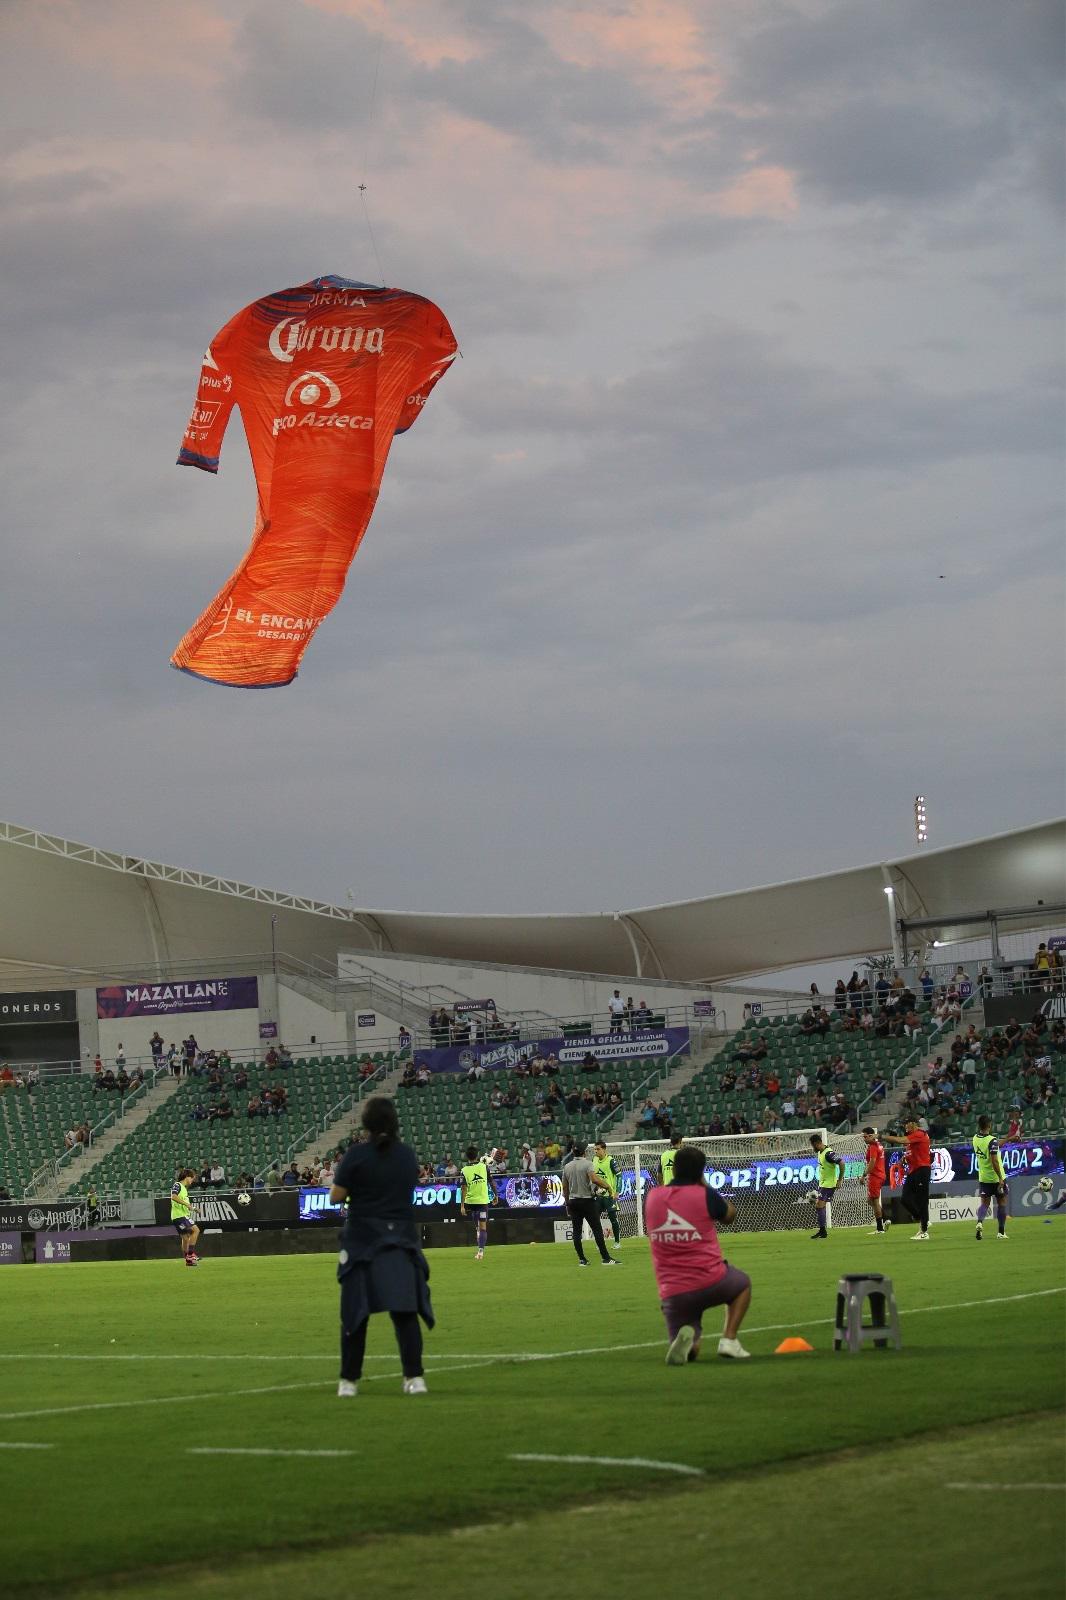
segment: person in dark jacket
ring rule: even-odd
[[[337,1166],[330,1191],[331,1203],[347,1205],[337,1271],[341,1294],[341,1371],[337,1396],[354,1398],[362,1372],[369,1316],[387,1311],[392,1320],[400,1354],[404,1394],[425,1394],[420,1317],[430,1329],[435,1323],[428,1288],[429,1268],[420,1246],[413,1201],[419,1166],[415,1151],[401,1142],[395,1102],[382,1095],[366,1101],[361,1119],[368,1139],[350,1147]]]

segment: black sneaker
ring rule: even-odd
[[[822,1239],[826,1239],[829,1235],[824,1231],[820,1231],[810,1236],[812,1240]]]

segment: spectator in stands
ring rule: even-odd
[[[225,1185],[225,1169],[222,1163],[214,1160],[209,1169],[209,1182],[211,1186],[217,1189],[222,1189]]]
[[[580,1092],[575,1085],[570,1085],[567,1090],[565,1097],[565,1106],[566,1112],[570,1115],[576,1114],[580,1109],[581,1099]]]
[[[580,1070],[586,1073],[591,1073],[600,1071],[600,1063],[597,1057],[591,1052],[586,1052],[582,1059]]]
[[[544,1142],[545,1158],[545,1165],[552,1167],[558,1166],[562,1153],[562,1147],[556,1135],[552,1133]]]
[[[268,1050],[264,1058],[264,1065],[272,1069],[278,1068],[280,1058],[277,1049],[272,1045]]]
[[[297,1164],[294,1160],[287,1169],[282,1173],[281,1178],[282,1186],[286,1188],[298,1187],[300,1180]]]
[[[211,1101],[208,1107],[208,1121],[212,1123],[218,1119],[219,1109],[217,1102]]]
[[[814,1036],[820,1031],[813,1010],[809,1009],[803,1013],[800,1019],[797,1030],[800,1035],[807,1037]]]
[[[838,1013],[842,1014],[847,1011],[848,1002],[847,987],[843,979],[837,979],[834,992],[834,1008]]]
[[[277,1084],[271,1089],[271,1113],[276,1116],[286,1114],[288,1110],[288,1091],[284,1086]]]
[[[72,1128],[64,1133],[64,1146],[67,1151],[72,1150],[78,1142],[77,1137],[77,1129]]]
[[[625,1019],[625,1006],[618,989],[615,989],[607,1004],[609,1016],[609,1027],[612,1034],[622,1032]]]
[[[502,1092],[498,1087],[494,1087],[490,1094],[488,1103],[490,1108],[497,1111],[503,1109],[504,1103],[504,1098]]]
[[[194,1106],[190,1114],[190,1119],[199,1122],[208,1120],[209,1114],[207,1109],[202,1102],[197,1102]]]
[[[150,1037],[149,1041],[150,1051],[154,1061],[157,1065],[160,1064],[164,1048],[164,1041],[157,1029]]]
[[[191,1073],[194,1065],[198,1048],[197,1041],[194,1034],[190,1034],[182,1043],[182,1050],[185,1060],[185,1067],[186,1073]]]
[[[645,1001],[641,999],[633,1018],[633,1026],[639,1030],[649,1030],[652,1025],[652,1014]]]
[[[557,1056],[554,1052],[550,1052],[544,1063],[544,1071],[547,1076],[556,1076],[561,1071],[561,1065]]]
[[[123,1065],[119,1070],[115,1077],[114,1082],[115,1087],[120,1096],[124,1096],[130,1087],[130,1079]]]
[[[404,1089],[408,1089],[416,1085],[417,1077],[417,1070],[413,1062],[408,1062],[405,1067],[399,1083],[399,1088]]]
[[[517,1088],[512,1086],[503,1094],[503,1107],[512,1111],[522,1107],[523,1102],[520,1094]]]
[[[880,973],[874,986],[874,996],[876,1005],[879,1010],[886,1002],[890,994],[891,986],[884,973]]]
[[[711,1136],[721,1136],[725,1130],[720,1114],[716,1111],[713,1115],[708,1125],[708,1134]]]
[[[537,1158],[535,1153],[528,1143],[521,1146],[520,1163],[520,1169],[522,1173],[529,1174],[537,1173]]]
[[[766,1079],[765,1084],[765,1094],[768,1101],[771,1101],[780,1094],[781,1087],[780,1080],[776,1073],[771,1070]]]
[[[732,1071],[728,1070],[722,1074],[719,1086],[722,1093],[731,1093],[735,1088],[737,1080],[737,1074]]]
[[[641,1125],[645,1130],[649,1130],[655,1124],[656,1116],[656,1110],[654,1102],[649,1098],[645,1100],[641,1109],[639,1121]]]
[[[788,1118],[793,1118],[796,1114],[796,1105],[794,1092],[786,1091],[782,1099],[781,1110],[783,1117]]]
[[[423,1060],[417,1068],[415,1076],[415,1085],[421,1087],[428,1086],[431,1080],[431,1075],[428,1067]]]
[[[234,1115],[234,1109],[226,1094],[224,1093],[218,1105],[217,1111],[218,1119],[224,1121],[232,1119]]]
[[[862,987],[857,970],[854,969],[846,986],[846,990],[848,997],[849,1006],[852,1012],[860,1012],[863,1007]]]
[[[765,1058],[768,1053],[769,1047],[764,1034],[755,1040],[749,1040],[739,1044],[730,1059],[731,1062],[742,1062],[757,1061]]]
[[[469,1069],[465,1077],[465,1082],[477,1082],[485,1076],[485,1069],[479,1057],[475,1057],[472,1061]]]

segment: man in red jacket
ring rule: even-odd
[[[920,1127],[916,1116],[910,1113],[905,1119],[906,1138],[884,1135],[882,1142],[907,1146],[907,1174],[900,1196],[902,1203],[919,1224],[919,1231],[911,1239],[921,1241],[928,1241],[929,1193],[931,1173],[931,1153],[929,1136]]]

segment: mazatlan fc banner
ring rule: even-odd
[[[97,989],[97,1016],[102,1019],[230,1010],[258,1009],[258,980],[255,976],[114,985]]]
[[[432,1072],[468,1072],[477,1064],[486,1070],[511,1069],[537,1055],[546,1056],[554,1054],[562,1065],[580,1064],[587,1054],[593,1054],[604,1067],[614,1060],[672,1057],[689,1051],[689,1028],[680,1026],[643,1031],[605,1033],[566,1038],[556,1037],[531,1041],[511,1041],[437,1048],[417,1052],[415,1066],[425,1064]]]

